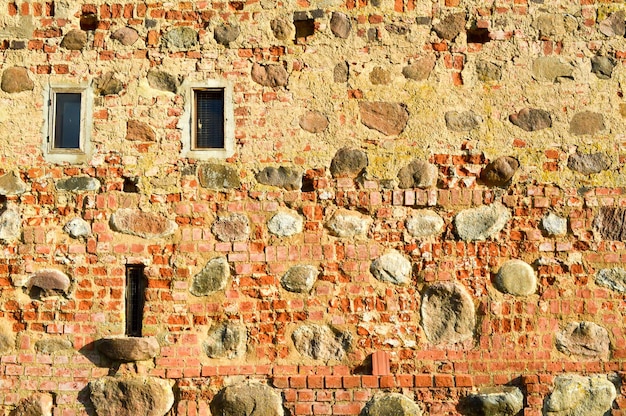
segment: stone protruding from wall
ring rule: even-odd
[[[50,394],[40,393],[36,393],[31,396],[23,399],[18,403],[17,407],[10,412],[8,416],[52,416],[53,400],[52,396]]]
[[[38,353],[48,355],[55,354],[55,353],[67,351],[67,352],[74,351],[73,347],[73,343],[68,339],[64,338],[56,338],[46,338],[39,340],[35,343],[35,349]]]
[[[573,68],[570,64],[562,62],[560,58],[548,56],[549,57],[539,57],[533,62],[532,69],[534,78],[539,81],[546,82],[554,82],[561,78],[571,78],[573,73]]]
[[[75,192],[81,192],[96,191],[100,189],[101,184],[99,180],[95,178],[87,176],[78,176],[65,179],[58,180],[55,185],[58,191]]]
[[[454,219],[454,223],[457,235],[464,241],[481,241],[490,238],[496,237],[506,224],[510,218],[510,211],[503,205],[497,202],[490,205],[464,210],[458,213]]]
[[[217,291],[223,290],[225,288],[230,276],[230,268],[226,257],[217,257],[208,261],[202,270],[194,276],[191,286],[190,291],[194,296],[206,296]]]
[[[43,269],[31,275],[26,283],[26,287],[30,289],[33,287],[38,287],[46,293],[54,294],[56,291],[60,292],[67,293],[71,284],[70,278],[64,273],[55,269]]]
[[[578,28],[578,22],[574,16],[558,13],[542,13],[533,22],[532,26],[537,29],[540,37],[547,39],[563,39],[564,36],[573,32]]]
[[[331,218],[327,221],[325,225],[332,235],[343,238],[356,237],[364,237],[367,233],[372,222],[372,219],[355,211],[340,209],[333,214]]]
[[[295,28],[292,22],[286,19],[279,18],[281,19],[275,19],[270,22],[270,26],[275,38],[279,40],[284,40],[293,39],[295,36]]]
[[[302,171],[298,169],[287,166],[281,166],[279,167],[267,167],[260,171],[256,176],[257,181],[262,184],[282,188],[288,190],[299,190],[302,186]]]
[[[363,170],[369,165],[367,153],[359,149],[343,148],[338,150],[331,162],[330,171],[334,178],[341,177],[356,177],[363,172]]]
[[[109,71],[95,79],[94,80],[94,93],[98,95],[104,96],[108,95],[119,94],[123,90],[123,86],[122,82],[115,77],[115,72]]]
[[[599,173],[610,168],[611,164],[611,159],[604,153],[583,154],[577,152],[569,156],[567,165],[569,169],[580,173],[584,175],[589,175]]]
[[[476,63],[476,76],[480,82],[495,82],[499,81],[502,77],[502,71],[501,67],[494,63],[485,60],[481,60]]]
[[[584,321],[580,322],[571,322],[562,330],[556,334],[556,345],[557,349],[565,354],[585,358],[608,359],[610,351],[610,339],[607,330],[601,326],[591,322]]]
[[[439,172],[437,167],[434,165],[425,161],[415,159],[406,166],[400,169],[398,173],[398,178],[399,182],[398,186],[402,189],[417,188],[423,188],[421,189],[430,188],[436,186]]]
[[[29,77],[27,68],[21,67],[11,67],[4,70],[2,74],[2,78],[0,83],[0,87],[4,92],[11,93],[17,93],[25,91],[32,91],[34,88],[34,83]]]
[[[596,275],[595,282],[596,284],[601,286],[606,287],[617,292],[626,294],[626,270],[619,267],[609,268],[599,270]]]
[[[372,85],[385,85],[390,84],[392,80],[391,73],[386,69],[380,66],[376,66],[371,70],[369,78]]]
[[[303,230],[304,220],[296,211],[290,210],[288,211],[282,211],[277,213],[269,220],[267,224],[269,232],[280,237],[289,237],[301,233]]]
[[[87,43],[87,33],[84,31],[75,29],[70,31],[66,34],[61,42],[60,46],[66,49],[71,50],[81,50],[85,48]]]
[[[454,13],[446,16],[438,23],[433,26],[433,29],[438,36],[443,39],[451,41],[457,36],[465,29],[466,19],[466,13]]]
[[[209,358],[224,358],[231,359],[241,357],[245,355],[247,346],[247,330],[245,326],[239,323],[231,322],[224,322],[213,327],[209,330],[207,339],[203,344],[204,351]]]
[[[549,236],[561,236],[567,234],[567,219],[550,212],[542,218],[541,224],[543,228]]]
[[[326,130],[329,124],[328,118],[325,115],[318,111],[309,111],[300,117],[299,122],[300,127],[304,130],[311,133],[320,133]]]
[[[509,117],[510,122],[516,126],[528,132],[538,131],[552,126],[552,122],[550,113],[544,110],[532,108],[524,108],[515,114],[511,114]]]
[[[475,308],[471,297],[467,291],[461,284],[454,282],[440,282],[428,286],[423,294],[421,308],[422,327],[429,342],[437,345],[462,343],[472,338],[476,324]]]
[[[524,397],[523,393],[519,388],[512,386],[499,386],[497,387],[490,387],[482,389],[478,393],[468,395],[461,405],[461,411],[464,416],[514,416],[519,414],[523,407]]]
[[[584,111],[575,114],[570,121],[570,127],[569,132],[574,135],[592,135],[605,129],[604,116],[599,113],[588,111]]]
[[[174,50],[186,50],[194,48],[198,43],[198,33],[190,27],[184,26],[172,28],[162,37],[162,41],[165,47]]]
[[[544,414],[551,416],[602,416],[611,409],[612,404],[616,397],[616,389],[612,382],[608,380],[606,376],[598,375],[587,377],[576,375],[560,375],[555,378],[553,391],[546,399],[544,403]]]
[[[214,29],[214,38],[218,44],[220,44],[226,47],[229,47],[231,43],[236,41],[240,34],[240,30],[238,26],[229,24],[226,24],[218,26]]]
[[[342,332],[328,326],[313,324],[302,324],[292,333],[292,338],[296,350],[302,355],[312,359],[327,362],[332,360],[336,361],[340,361],[344,359],[347,351],[350,347],[352,339],[351,335],[346,332]]]
[[[80,239],[89,237],[91,234],[91,229],[90,224],[81,218],[76,217],[66,223],[63,229],[69,236],[75,239]]]
[[[409,217],[405,220],[405,226],[408,234],[413,237],[420,238],[441,234],[442,231],[445,224],[443,219],[435,211],[429,210],[416,210],[411,213]]]
[[[177,91],[179,84],[178,80],[172,75],[164,71],[160,71],[155,69],[148,70],[147,77],[148,85],[152,88],[161,91],[175,93]]]
[[[388,136],[399,135],[405,128],[409,119],[409,114],[404,104],[384,102],[374,102],[360,101],[359,105],[361,121],[367,127]]]
[[[146,212],[135,209],[118,209],[111,217],[110,221],[112,228],[116,231],[126,234],[138,236],[146,239],[157,238],[161,238],[169,236],[175,232],[178,224],[160,215],[150,212]]]
[[[519,161],[513,157],[507,156],[501,156],[487,165],[481,173],[481,179],[489,186],[494,186],[503,187],[509,185],[520,166]]]
[[[332,32],[336,37],[344,39],[348,38],[351,30],[351,25],[350,20],[348,16],[342,13],[338,12],[333,12],[330,22],[330,28]]]
[[[337,63],[334,68],[333,71],[333,78],[334,82],[339,83],[344,83],[348,81],[349,75],[349,66],[347,62],[343,61],[344,62]]]
[[[5,211],[0,214],[0,240],[5,242],[9,242],[17,240],[21,237],[22,228],[21,223],[21,218],[16,206],[10,205]]]
[[[255,63],[252,68],[251,73],[252,80],[260,85],[270,87],[282,87],[287,85],[288,79],[288,73],[282,65],[278,64],[270,64],[266,65]]]
[[[591,58],[591,65],[592,63],[591,71],[600,79],[609,79],[612,77],[613,71],[617,64],[616,60],[608,56],[595,56]]]
[[[428,78],[435,66],[436,60],[435,55],[431,54],[418,59],[406,66],[402,68],[402,73],[405,78],[417,81],[422,81],[428,79]]]
[[[89,382],[89,394],[96,416],[103,416],[115,415],[120,416],[163,416],[170,410],[174,403],[174,397],[171,385],[167,380],[151,377],[142,377],[122,378],[105,376]]]
[[[126,135],[125,139],[128,140],[133,141],[152,142],[156,140],[156,134],[152,128],[146,123],[142,122],[138,120],[129,120],[127,123]]]
[[[108,337],[100,339],[96,343],[96,348],[100,353],[113,360],[124,362],[132,362],[149,360],[160,355],[160,345],[155,337]]]
[[[452,111],[446,112],[444,116],[447,128],[452,131],[459,132],[463,132],[470,131],[479,126],[483,121],[481,117],[472,111],[468,110],[462,112]]]
[[[0,195],[10,196],[15,195],[19,195],[23,193],[27,190],[27,186],[18,175],[14,172],[10,172],[0,176]]]
[[[603,34],[608,37],[624,37],[626,32],[625,15],[624,11],[620,10],[613,13],[608,17],[601,21],[598,26],[598,30]]]
[[[218,240],[226,242],[244,241],[249,238],[250,231],[249,220],[246,215],[237,213],[227,214],[219,216],[217,220],[213,224],[211,230]]]
[[[400,393],[379,393],[370,399],[362,410],[359,416],[386,416],[390,415],[399,416],[421,416],[423,413],[422,409],[412,400]]]
[[[245,381],[240,383],[226,387],[219,391],[210,404],[211,414],[215,416],[284,416],[283,404],[281,395],[269,386],[253,381]]]
[[[290,268],[283,276],[281,279],[281,285],[285,290],[296,293],[310,293],[316,281],[319,274],[319,271],[317,267],[310,265],[295,265]]]
[[[594,230],[600,233],[603,239],[607,240],[626,241],[626,229],[625,225],[626,221],[626,208],[620,207],[600,207],[598,214],[594,220],[593,225]]]
[[[398,251],[394,250],[384,254],[372,262],[370,267],[370,271],[374,277],[380,281],[391,283],[398,285],[404,285],[410,283],[411,277],[412,266],[410,261]]]
[[[534,270],[530,265],[521,260],[515,259],[506,262],[501,266],[496,276],[495,282],[496,286],[501,292],[517,296],[526,296],[535,293],[537,289],[537,278]]]
[[[132,28],[128,27],[123,27],[116,30],[111,34],[111,38],[119,42],[125,46],[130,46],[134,44],[138,40],[139,36],[136,30]]]
[[[226,189],[235,189],[241,186],[240,178],[237,170],[233,167],[227,165],[215,163],[203,163],[198,168],[198,176],[201,187],[217,190]]]

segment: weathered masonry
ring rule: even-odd
[[[626,194],[625,3],[606,0],[355,0],[143,1],[7,0],[0,2],[0,413],[6,415],[211,415],[215,416],[320,415],[622,415],[626,406]]]

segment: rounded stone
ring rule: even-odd
[[[119,42],[125,46],[130,46],[134,44],[138,40],[139,36],[136,30],[132,28],[128,27],[124,27],[119,29],[112,33],[111,38]]]
[[[147,77],[148,83],[150,87],[158,90],[167,92],[176,93],[178,86],[178,80],[172,75],[166,72],[154,69],[148,70]]]
[[[195,30],[190,27],[184,26],[176,27],[168,31],[162,38],[165,46],[171,49],[176,49],[185,50],[190,49],[194,47],[198,44],[198,34]]]
[[[238,26],[227,24],[221,25],[215,28],[214,33],[214,37],[217,43],[223,45],[227,47],[238,38],[240,34],[240,30]]]
[[[405,78],[417,81],[427,80],[435,66],[436,61],[436,57],[433,55],[429,55],[424,57],[423,57],[416,60],[402,69],[402,73]]]
[[[461,412],[464,416],[513,416],[518,415],[523,408],[524,396],[522,392],[519,388],[512,386],[498,386],[496,387],[489,387],[481,389],[478,393],[469,395],[459,405]]]
[[[278,64],[266,65],[255,63],[252,68],[251,75],[253,81],[263,86],[274,87],[279,87],[286,86],[288,82],[288,74],[284,67]]]
[[[481,179],[489,186],[497,186],[501,187],[506,186],[510,183],[520,166],[518,160],[509,156],[502,156],[487,165],[485,169],[481,173]]]
[[[439,282],[431,285],[425,290],[420,308],[424,332],[429,342],[437,345],[462,343],[472,338],[476,324],[474,305],[471,297],[463,286],[454,282]]]
[[[569,132],[574,135],[591,135],[599,132],[605,129],[604,118],[602,114],[589,111],[584,111],[575,114],[570,121],[570,127]]]
[[[164,416],[172,407],[174,403],[174,396],[170,382],[159,378],[138,376],[127,378],[105,376],[89,382],[89,395],[96,416],[108,416],[112,415],[121,416]]]
[[[626,207],[601,206],[598,214],[594,220],[593,225],[593,229],[601,234],[602,238],[606,240],[626,241]]]
[[[291,39],[295,37],[295,26],[289,21],[285,19],[275,19],[270,22],[270,26],[275,38],[279,40],[284,40]]]
[[[224,289],[230,276],[230,268],[226,257],[217,257],[208,261],[200,272],[194,276],[191,286],[190,291],[194,296],[206,296],[210,294]]]
[[[342,13],[338,12],[333,12],[330,22],[330,28],[332,32],[336,37],[344,39],[348,38],[351,28],[350,18],[346,15]]]
[[[459,132],[464,132],[469,131],[479,126],[483,121],[481,117],[471,111],[458,112],[456,111],[450,111],[446,112],[444,116],[447,128],[452,131]]]
[[[334,82],[339,83],[344,83],[348,81],[349,75],[349,67],[348,63],[344,61],[336,64],[333,70],[333,78]]]
[[[290,191],[299,190],[302,188],[302,171],[299,169],[286,166],[274,167],[270,166],[263,169],[256,176],[256,180],[260,183],[264,185],[279,187]]]
[[[302,129],[308,132],[313,133],[320,133],[324,131],[328,127],[329,123],[328,118],[320,112],[316,111],[307,111],[299,120],[299,124]]]
[[[567,165],[569,169],[585,175],[589,175],[599,173],[610,168],[611,166],[611,160],[609,156],[604,153],[582,154],[577,152],[569,156]]]
[[[608,359],[610,352],[610,340],[608,332],[605,328],[592,322],[581,321],[583,322],[571,322],[561,331],[556,336],[556,346],[558,350],[568,355],[590,358]]]
[[[382,67],[378,66],[375,66],[370,73],[370,82],[374,85],[387,85],[392,81],[390,72]]]
[[[526,296],[535,293],[537,289],[537,280],[535,272],[530,265],[520,260],[515,259],[506,262],[501,266],[496,276],[496,287],[502,292],[518,296]]]
[[[7,93],[16,93],[24,91],[32,91],[34,88],[34,83],[29,77],[27,69],[22,67],[11,67],[4,70],[2,75],[2,79],[0,83],[0,88]]]
[[[331,162],[330,171],[334,178],[341,177],[357,177],[369,164],[367,153],[359,149],[343,148],[338,150]]]
[[[450,14],[445,17],[438,23],[433,26],[433,29],[438,36],[443,39],[448,40],[452,40],[464,30],[466,22],[466,14],[462,12],[460,13],[456,13]]]
[[[608,17],[599,22],[598,30],[603,34],[608,37],[624,37],[626,32],[625,15],[624,11],[620,10],[613,13]]]
[[[560,217],[553,213],[549,213],[542,218],[542,226],[548,235],[553,236],[559,236],[567,234],[567,219]]]
[[[120,209],[111,216],[110,224],[112,228],[116,231],[126,234],[133,235],[148,239],[153,238],[160,238],[170,236],[176,231],[177,227],[176,223],[158,214],[150,212],[145,212],[135,209]]]
[[[436,186],[439,172],[436,166],[428,162],[416,159],[403,168],[398,172],[399,186],[401,189],[416,188],[430,188]]]
[[[227,322],[213,327],[208,333],[208,337],[203,345],[206,355],[211,358],[224,358],[231,359],[244,356],[246,352],[247,340],[247,330],[245,326],[239,323]]]
[[[319,272],[317,267],[309,265],[297,265],[292,267],[285,273],[281,279],[281,286],[288,291],[296,293],[310,293],[317,279]]]
[[[557,375],[554,381],[554,389],[550,395],[545,398],[544,405],[544,414],[552,416],[604,416],[611,408],[617,394],[614,384],[603,375],[595,375],[587,377],[576,375]]]
[[[67,33],[64,37],[60,45],[62,47],[69,50],[82,50],[86,46],[87,42],[87,35],[85,31],[80,30],[76,29],[77,30],[72,30]]]
[[[402,285],[410,283],[411,279],[412,266],[410,261],[399,252],[395,250],[382,255],[371,263],[370,271],[375,278],[383,282],[388,282],[398,285]]]
[[[359,416],[421,416],[423,413],[421,408],[416,403],[400,393],[379,393],[370,399],[362,410]]]
[[[443,219],[435,212],[431,210],[416,210],[406,219],[405,224],[407,232],[410,236],[420,238],[441,234],[442,231],[445,224]]]
[[[76,239],[85,238],[91,235],[91,229],[90,224],[81,218],[76,217],[66,223],[63,229],[67,234],[71,237]]]
[[[304,222],[301,216],[295,211],[285,211],[276,213],[268,222],[268,229],[270,233],[282,237],[288,237],[302,232]]]
[[[502,230],[510,218],[510,213],[506,207],[499,203],[495,203],[491,205],[474,208],[461,211],[454,217],[454,222],[457,235],[464,241],[468,241],[485,240],[489,238],[494,237]]]
[[[326,224],[326,226],[333,236],[347,238],[345,237],[350,237],[365,236],[367,233],[372,222],[372,219],[354,211],[344,210],[337,210]]]
[[[250,230],[248,217],[243,214],[234,213],[229,215],[224,215],[218,218],[214,223],[212,227],[212,231],[218,239],[218,240],[226,242],[243,241],[249,238]]]
[[[292,337],[293,342],[296,349],[300,354],[313,359],[327,362],[332,360],[339,361],[343,360],[350,346],[352,338],[348,333],[339,331],[328,326],[312,324],[302,324],[293,332]]]
[[[43,269],[30,276],[26,284],[27,288],[37,287],[47,292],[59,291],[67,293],[71,284],[69,277],[64,273],[55,269]]]
[[[249,380],[221,389],[213,399],[210,404],[210,408],[212,416],[284,416],[283,404],[280,393],[268,386],[254,381]]]
[[[113,360],[124,362],[132,362],[150,360],[160,354],[160,345],[155,337],[109,337],[100,339],[96,343],[97,350],[102,354]]]
[[[528,132],[538,131],[552,126],[552,120],[549,112],[541,109],[531,108],[524,108],[515,114],[511,114],[509,117],[510,122],[516,126]]]

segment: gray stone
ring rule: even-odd
[[[39,353],[49,355],[59,352],[69,351],[73,351],[73,346],[72,342],[68,339],[62,338],[48,338],[39,340],[35,344],[35,350]]]
[[[61,42],[60,46],[66,49],[71,50],[82,50],[86,46],[87,42],[87,35],[85,31],[75,29],[70,31],[66,34]]]
[[[326,116],[321,113],[317,111],[308,111],[300,118],[299,123],[300,127],[304,130],[311,133],[319,133],[324,131],[328,126],[329,122]]]
[[[341,177],[355,177],[362,173],[369,163],[367,153],[360,149],[342,148],[337,151],[337,152],[331,162],[330,171],[334,178]]]
[[[333,236],[344,238],[349,237],[365,236],[367,233],[372,222],[372,219],[354,211],[344,210],[337,210],[325,225]]]
[[[226,189],[235,189],[240,187],[241,183],[238,171],[233,167],[226,165],[214,163],[203,163],[198,168],[198,174],[200,185],[205,188],[217,190]]]
[[[571,118],[569,132],[574,135],[592,135],[605,129],[603,114],[588,111],[584,111],[576,114]]]
[[[2,79],[0,83],[0,88],[7,93],[16,93],[26,91],[32,91],[34,88],[34,83],[29,77],[27,69],[22,67],[11,67],[4,70],[2,75]]]
[[[496,276],[495,283],[495,287],[502,292],[518,296],[526,296],[535,293],[537,289],[537,280],[536,275],[532,267],[528,264],[520,260],[514,259],[506,262],[501,266]]]
[[[232,213],[234,214],[220,216],[214,223],[212,227],[212,231],[220,241],[234,242],[235,241],[243,241],[249,238],[250,230],[248,217],[243,214]]]
[[[100,339],[96,343],[97,350],[102,354],[113,360],[124,362],[132,362],[150,360],[160,354],[160,345],[155,337],[109,337]]]
[[[408,122],[409,114],[404,104],[398,103],[360,101],[359,105],[361,120],[362,123],[369,128],[380,132],[386,135],[399,135],[405,128]]]
[[[25,192],[27,188],[27,186],[15,172],[10,172],[0,176],[0,195],[10,196],[13,195],[19,195]]]
[[[502,76],[502,70],[500,66],[494,63],[487,61],[478,61],[476,65],[476,75],[479,81],[484,82],[492,82],[499,81]]]
[[[215,28],[214,33],[214,37],[217,43],[222,45],[229,48],[230,43],[235,42],[240,34],[240,30],[238,26],[228,24],[224,24],[219,26]]]
[[[295,36],[295,28],[293,24],[289,21],[284,19],[275,19],[270,22],[271,29],[274,35],[278,40],[282,40],[293,39]]]
[[[600,286],[602,286],[621,293],[626,294],[626,270],[617,266],[616,268],[612,268],[602,269],[597,272],[595,279],[595,283]]]
[[[598,375],[587,377],[576,375],[560,375],[555,378],[553,392],[544,400],[544,416],[603,416],[611,409],[612,404],[616,397],[616,389],[612,382],[608,380],[606,376]]]
[[[516,172],[519,168],[519,163],[517,159],[509,156],[502,156],[487,165],[485,169],[481,173],[481,179],[489,186],[501,186],[499,187],[507,186],[512,180]]]
[[[78,176],[76,177],[72,177],[65,179],[61,179],[56,182],[56,187],[58,191],[76,192],[91,191],[95,191],[99,190],[101,185],[99,180],[95,178],[87,176]]]
[[[337,12],[333,12],[330,22],[330,28],[333,34],[337,37],[344,39],[348,38],[351,30],[351,25],[350,20],[348,16],[342,13]]]
[[[511,386],[499,386],[497,387],[489,387],[481,389],[478,393],[469,395],[460,405],[463,415],[468,416],[513,416],[518,415],[523,408],[524,396],[522,392],[519,388]]]
[[[176,93],[178,86],[178,80],[172,75],[166,72],[154,69],[148,70],[147,77],[148,83],[150,87],[159,90],[169,92]]]
[[[589,358],[608,359],[610,351],[610,340],[608,332],[606,329],[592,322],[581,321],[583,322],[571,322],[561,331],[556,334],[556,346],[558,350],[568,355]]]
[[[421,408],[414,402],[407,397],[399,393],[378,393],[368,401],[359,416],[421,416],[423,413]]]
[[[623,37],[626,33],[625,15],[624,11],[620,10],[612,14],[608,17],[600,22],[598,29],[601,33],[608,37]]]
[[[131,46],[137,41],[139,37],[137,32],[135,29],[128,27],[124,27],[117,30],[111,34],[111,38],[119,42],[125,46]]]
[[[573,32],[577,29],[578,25],[576,18],[570,15],[558,14],[554,14],[542,13],[534,20],[533,25],[538,31],[541,39],[553,39],[562,40],[565,35]]]
[[[210,404],[210,408],[212,416],[284,416],[283,404],[280,393],[268,386],[251,380],[247,380],[238,384],[226,387],[219,391]]]
[[[266,167],[256,175],[256,178],[259,183],[266,185],[278,187],[288,190],[298,190],[302,188],[302,171],[296,168],[283,166],[279,167]]]
[[[420,238],[435,235],[439,235],[443,231],[444,221],[437,213],[431,210],[416,210],[405,220],[405,225],[407,232],[410,236]]]
[[[483,122],[482,118],[478,115],[471,111],[458,112],[456,111],[449,111],[444,115],[447,128],[452,131],[459,132],[464,132],[469,131],[479,126]]]
[[[33,287],[37,287],[46,292],[54,293],[54,291],[59,291],[67,293],[71,284],[69,277],[64,273],[55,269],[43,269],[31,275],[26,283],[26,287],[30,289]]]
[[[222,290],[225,288],[230,276],[230,268],[226,257],[217,257],[208,261],[200,272],[194,276],[190,290],[191,293],[195,296],[206,296],[214,292]]]
[[[301,216],[295,211],[284,211],[276,213],[267,223],[269,232],[280,237],[288,237],[302,232],[304,222]]]
[[[421,58],[406,66],[402,69],[402,73],[405,78],[418,81],[426,80],[434,68],[436,61],[435,55],[428,55]]]
[[[614,69],[617,64],[616,60],[610,57],[606,56],[595,56],[591,58],[592,69],[590,70],[600,79],[611,79],[612,75]]]
[[[516,126],[524,130],[529,132],[541,130],[552,126],[552,122],[550,113],[544,110],[532,108],[524,108],[516,114],[511,114],[509,117],[510,122]]]
[[[383,282],[387,282],[399,285],[404,285],[410,283],[412,272],[412,266],[410,261],[403,256],[400,252],[393,250],[381,256],[372,262],[370,267],[370,271],[375,278]]]
[[[499,203],[495,203],[491,205],[468,209],[460,212],[454,217],[454,222],[457,235],[464,241],[468,241],[485,240],[489,238],[496,237],[506,224],[510,218],[510,213],[506,207]]]
[[[348,63],[344,61],[339,63],[335,65],[333,72],[333,76],[334,82],[339,83],[344,83],[348,81],[349,73],[349,68]]]
[[[594,174],[609,169],[611,165],[611,159],[604,153],[583,154],[579,153],[575,153],[569,156],[567,165],[569,169],[587,175]]]
[[[190,27],[185,26],[181,26],[169,30],[162,38],[165,46],[171,49],[186,50],[194,48],[198,43],[198,34],[195,30]]]
[[[171,235],[176,231],[177,227],[176,223],[158,214],[150,212],[145,212],[135,209],[120,209],[111,216],[110,224],[114,230],[123,233],[138,236],[146,239],[167,237]]]
[[[67,234],[76,239],[85,238],[91,235],[91,229],[90,224],[81,218],[77,217],[66,223],[63,229]]]
[[[142,142],[152,141],[150,142],[156,141],[156,134],[152,128],[147,124],[143,122],[136,120],[128,120],[127,123],[126,135],[125,139],[132,141],[144,141]]]
[[[425,161],[415,159],[410,163],[398,172],[399,186],[401,189],[416,188],[430,188],[436,186],[438,177],[438,169],[436,166]]]
[[[557,57],[549,57],[538,57],[533,63],[532,69],[534,78],[539,81],[554,82],[561,78],[571,78],[573,73],[573,68],[570,64],[564,63]]]
[[[102,96],[118,94],[123,90],[123,86],[122,82],[115,78],[115,72],[109,71],[94,80],[94,93]]]
[[[282,87],[287,85],[288,81],[288,74],[284,67],[280,64],[264,65],[256,63],[252,66],[251,75],[253,81],[261,85],[271,87]]]
[[[421,308],[422,326],[428,341],[434,344],[454,344],[461,343],[472,338],[476,324],[474,305],[471,297],[463,286],[454,282],[440,282],[430,285],[426,290],[422,298]]]
[[[466,19],[466,13],[454,13],[447,16],[438,23],[433,26],[433,29],[438,36],[443,39],[448,40],[453,40],[460,33],[465,29]]]
[[[626,231],[625,227],[626,219],[626,208],[620,207],[600,207],[599,212],[595,219],[593,225],[594,230],[600,233],[603,239],[607,240],[622,241],[626,241]]]
[[[349,333],[339,331],[331,327],[313,324],[302,324],[293,332],[292,337],[296,350],[302,355],[317,360],[328,362],[332,360],[339,361],[344,359],[347,351],[350,347],[352,339]]]
[[[19,239],[21,236],[22,229],[21,226],[21,218],[19,213],[16,207],[8,207],[0,216],[0,240],[7,242],[13,241]]]
[[[542,226],[548,235],[553,236],[559,236],[567,234],[567,219],[560,217],[553,213],[549,213],[542,218]]]
[[[16,408],[13,409],[9,414],[9,416],[52,416],[53,399],[50,394],[40,393],[35,393],[32,395],[24,399],[20,400]]]
[[[317,267],[309,265],[297,265],[292,267],[285,273],[281,279],[281,284],[285,290],[296,293],[310,293],[319,274]]]
[[[241,324],[232,322],[224,322],[213,327],[209,330],[207,339],[203,344],[204,351],[209,358],[224,358],[231,359],[244,356],[246,352],[247,340],[247,330],[245,326]]]
[[[390,72],[382,67],[377,66],[372,69],[369,76],[370,82],[374,85],[385,85],[390,84],[392,80]]]
[[[88,383],[90,397],[96,416],[108,416],[112,415],[121,416],[164,416],[172,407],[174,403],[174,395],[169,381],[157,378],[136,376],[131,378],[123,378],[104,376]]]

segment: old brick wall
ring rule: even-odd
[[[626,102],[623,98],[626,8],[620,1],[572,0],[364,0],[156,1],[7,1],[0,2],[0,195],[0,409],[6,414],[35,396],[56,415],[81,415],[92,411],[89,383],[109,375],[127,379],[148,376],[169,380],[176,400],[169,415],[204,415],[221,388],[252,378],[272,387],[290,414],[357,415],[377,393],[400,392],[429,415],[468,414],[461,405],[484,387],[517,386],[524,395],[522,415],[540,415],[561,375],[599,376],[618,390],[607,404],[617,416],[625,405],[621,385],[626,363],[625,302],[626,180],[622,173]],[[221,159],[199,160],[183,157],[189,86],[204,80],[224,80],[233,87],[234,155]],[[91,86],[90,130],[93,153],[81,163],[47,162],[43,151],[50,84]],[[125,335],[126,266],[143,265],[147,283],[142,335],[158,341],[157,356],[121,364],[96,349],[100,339]],[[390,373],[372,374],[371,355],[382,352],[390,359]]]

